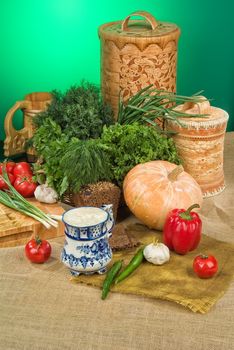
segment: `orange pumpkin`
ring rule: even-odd
[[[124,180],[123,189],[125,200],[127,205],[134,215],[150,228],[162,230],[166,217],[169,211],[175,208],[182,208],[186,209],[191,205],[196,203],[201,206],[203,199],[200,187],[191,175],[190,175],[184,171],[182,165],[178,166],[169,162],[157,160],[135,166],[134,168],[130,170]]]

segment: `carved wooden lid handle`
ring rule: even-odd
[[[145,11],[137,11],[132,13],[125,18],[122,23],[122,31],[126,31],[128,28],[128,23],[131,16],[140,16],[147,20],[150,24],[152,28],[152,30],[155,30],[157,28],[158,24],[154,16],[149,13]]]
[[[194,111],[194,113],[205,114],[209,112],[211,106],[209,101],[206,97],[202,96],[196,96],[200,98],[200,102],[196,103],[192,102],[188,102],[184,103],[183,107],[183,111],[186,112],[192,109],[196,109],[198,111]]]

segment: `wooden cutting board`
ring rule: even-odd
[[[47,239],[65,235],[64,234],[64,226],[62,222],[58,222],[58,228],[51,227],[50,229],[46,229],[42,224],[34,219],[23,214],[19,212],[0,204],[0,247],[9,247],[19,245],[26,244],[31,237],[38,235],[43,239]],[[49,214],[62,215],[64,209],[58,204],[49,204],[41,203],[32,198],[28,200],[45,212]]]

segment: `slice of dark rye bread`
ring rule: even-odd
[[[131,248],[136,247],[140,245],[140,242],[136,239],[133,236],[124,225],[120,223],[115,225],[112,231],[112,236],[110,239],[110,244],[113,251],[117,251]]]

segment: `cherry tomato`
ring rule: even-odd
[[[46,262],[49,258],[51,254],[51,246],[49,242],[45,240],[42,240],[38,237],[35,238],[37,239],[32,239],[26,244],[25,249],[25,254],[26,256],[31,262],[36,263],[42,263]]]
[[[1,163],[0,166],[0,174],[2,174],[2,170],[4,166],[6,167],[6,171],[9,175],[9,173],[13,173],[14,167],[15,167],[15,163],[10,161],[11,162]]]
[[[29,163],[25,162],[18,162],[20,163],[16,163],[13,171],[14,176],[16,177],[20,175],[30,175],[32,176],[33,174]]]
[[[2,176],[1,174],[0,176],[0,190],[7,190],[9,188]],[[8,172],[8,177],[10,181],[11,185],[12,183],[12,186],[15,180],[15,176],[13,174],[9,173]]]
[[[27,198],[32,197],[34,196],[34,192],[37,187],[37,183],[34,182],[31,176],[23,175],[21,176],[17,176],[14,182],[14,187],[23,197]]]
[[[204,255],[199,255],[194,259],[193,264],[193,269],[196,274],[201,278],[209,278],[213,276],[218,270],[218,263],[215,257],[211,255],[208,256]]]

